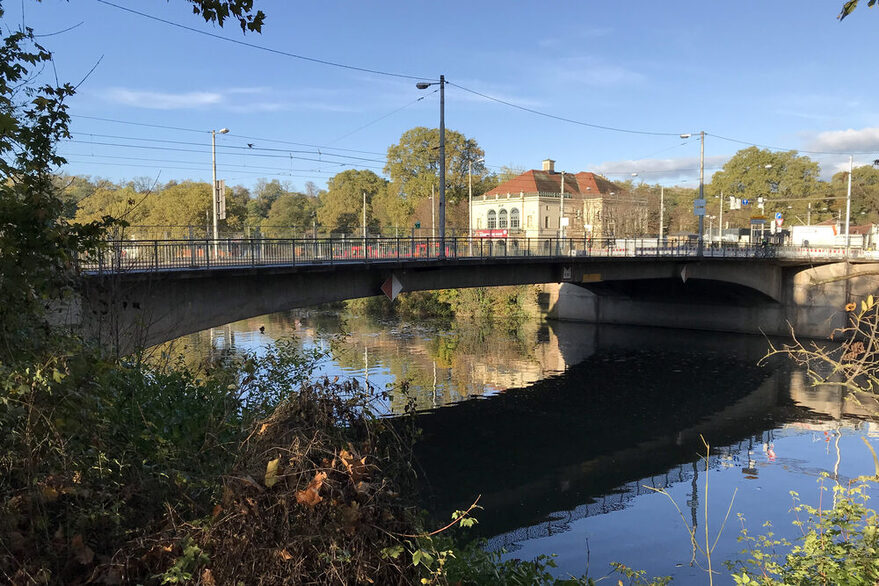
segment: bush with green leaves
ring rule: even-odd
[[[794,523],[802,535],[793,542],[776,536],[767,522],[768,533],[753,536],[744,528],[740,540],[749,546],[744,552],[748,558],[729,564],[735,584],[758,584],[768,586],[805,586],[820,585],[847,586],[874,585],[879,583],[879,514],[867,506],[869,489],[879,477],[861,477],[850,485],[834,484],[830,490],[826,485],[828,477],[826,473],[820,480],[821,500],[817,507],[803,503],[796,492],[791,492],[795,505],[792,510],[796,516]],[[823,509],[824,496],[832,496],[832,505]]]

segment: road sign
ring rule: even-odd
[[[775,219],[776,225],[780,228],[782,225],[784,220],[782,219],[784,218],[776,217],[776,221]]]
[[[706,203],[705,199],[698,198],[694,200],[694,206],[693,211],[694,215],[698,216],[702,216],[706,215],[705,207]]]
[[[381,290],[392,302],[402,290],[402,285],[395,275],[391,275],[381,286]]]
[[[783,217],[782,212],[776,212],[774,216],[776,220],[781,220]]]
[[[742,205],[744,205],[746,206],[750,204],[750,200],[746,199],[742,199],[741,201]]]
[[[420,229],[421,227],[421,223],[416,221],[414,226],[416,229]]]

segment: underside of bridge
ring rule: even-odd
[[[843,307],[848,300],[874,292],[877,278],[866,273],[860,280],[843,279],[845,263],[815,267],[792,267],[770,262],[691,262],[626,259],[611,261],[532,261],[514,259],[489,263],[463,262],[347,264],[127,273],[88,277],[77,317],[71,321],[79,324],[87,335],[123,350],[164,342],[189,333],[251,317],[334,301],[379,295],[383,284],[394,277],[404,291],[547,283],[545,299],[548,315],[556,319],[786,335],[791,323],[804,336],[825,337],[844,322]]]

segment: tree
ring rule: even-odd
[[[363,200],[363,194],[366,193],[367,201],[367,222],[370,227],[375,227],[375,213],[371,204],[374,198],[387,189],[387,181],[369,170],[346,170],[332,177],[328,183],[328,191],[322,195],[317,215],[320,224],[332,231],[339,231],[345,233],[352,233],[361,225]]]
[[[851,209],[851,223],[860,224],[879,221],[879,170],[870,166],[860,166],[854,168],[852,174]],[[830,193],[838,199],[833,200],[833,208],[844,211],[846,202],[842,198],[846,197],[848,186],[848,171],[841,171],[832,176],[830,184]]]
[[[417,127],[403,133],[398,144],[390,146],[387,153],[387,163],[383,169],[390,178],[393,186],[392,192],[414,203],[430,196],[431,186],[437,191],[439,184],[438,174],[439,164],[439,130]],[[446,196],[449,203],[454,203],[467,198],[468,192],[468,173],[472,162],[474,189],[487,173],[483,161],[484,153],[475,140],[466,138],[463,134],[446,128],[445,137],[446,163]]]
[[[841,21],[853,11],[857,6],[860,0],[847,0],[843,5],[840,13],[837,18]],[[877,0],[868,0],[867,3],[868,7],[872,7],[876,4]]]
[[[248,217],[248,223],[251,225],[259,225],[268,215],[269,211],[277,199],[290,192],[290,186],[287,184],[282,184],[276,179],[272,180],[268,182],[263,179],[259,179],[254,193],[255,196],[247,203]]]
[[[796,151],[773,152],[767,149],[748,147],[737,152],[724,166],[722,170],[715,173],[706,191],[710,195],[715,196],[734,197],[752,200],[751,210],[743,210],[742,214],[757,213],[757,201],[761,196],[765,201],[765,213],[778,211],[796,214],[804,213],[810,198],[817,202],[826,196],[826,186],[819,181],[819,165],[806,156],[798,155]]]
[[[301,236],[305,230],[311,228],[313,216],[318,206],[318,199],[301,193],[286,193],[278,198],[272,205],[263,224],[262,233],[269,237],[294,237]]]

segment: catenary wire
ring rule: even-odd
[[[403,74],[355,66],[317,58],[309,57],[263,46],[253,43],[230,38],[177,23],[110,2],[106,0],[97,0],[99,3],[152,20],[185,30],[231,43],[283,56],[318,64],[356,71],[390,77],[417,80],[428,80],[435,81],[431,77]]]

